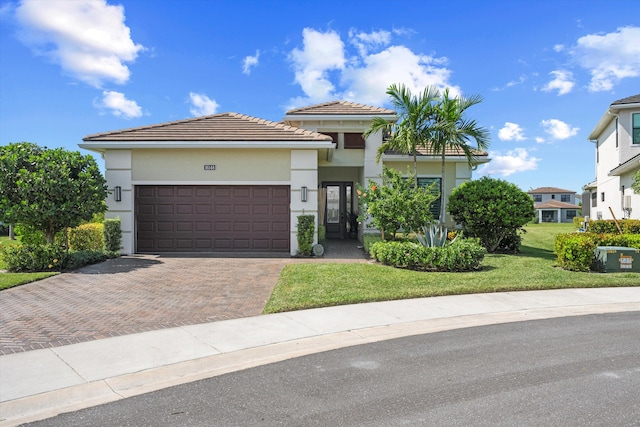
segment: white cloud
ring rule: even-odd
[[[640,77],[640,27],[627,26],[619,28],[614,32],[603,34],[592,34],[584,36],[578,39],[577,44],[572,50],[572,54],[579,64],[590,72],[591,80],[588,89],[595,92],[611,90],[622,78]]]
[[[102,100],[98,102],[94,102],[94,106],[111,110],[112,114],[118,117],[122,117],[128,119],[142,117],[142,109],[135,101],[127,99],[123,93],[112,91],[103,91],[102,96]]]
[[[131,70],[124,64],[135,60],[140,50],[144,49],[142,45],[134,43],[130,36],[130,30],[125,24],[124,8],[120,6],[108,5],[105,0],[50,0],[46,1],[32,0],[23,0],[16,9],[16,18],[21,23],[20,37],[23,42],[33,48],[36,53],[47,56],[60,65],[64,71],[76,78],[95,87],[101,87],[103,83],[108,81],[123,84],[129,80]]]
[[[295,81],[301,86],[304,96],[291,99],[289,108],[340,98],[353,101],[377,105],[382,105],[389,101],[386,90],[392,83],[404,83],[413,91],[419,91],[430,85],[443,89],[448,87],[452,96],[460,95],[460,88],[448,84],[452,72],[446,68],[447,58],[416,53],[402,45],[385,46],[391,42],[392,33],[381,31],[370,33],[357,33],[354,29],[349,33],[351,44],[355,46],[356,50],[350,54],[339,35],[333,31],[323,33],[307,28],[303,32],[303,49],[295,49],[289,54],[295,70]]]
[[[388,45],[391,40],[391,33],[387,31],[380,31],[368,33],[360,32],[356,32],[356,30],[350,30],[349,35],[350,42],[357,48],[361,56],[365,56],[371,48],[373,49]]]
[[[253,56],[248,56],[244,58],[243,65],[243,73],[247,75],[251,74],[251,68],[257,66],[259,61],[260,51],[256,49],[256,54]]]
[[[556,52],[560,52],[564,50],[565,50],[565,46],[562,44],[556,44],[555,46],[554,44],[553,50]]]
[[[572,127],[566,123],[560,120],[556,119],[551,119],[547,120],[542,120],[541,125],[544,129],[544,131],[554,139],[559,140],[563,140],[571,137],[576,135],[580,128]]]
[[[196,117],[210,115],[215,114],[219,106],[219,105],[216,101],[211,99],[204,94],[200,94],[192,92],[189,93],[191,105],[190,113]]]
[[[328,71],[343,69],[346,62],[344,44],[339,35],[335,31],[320,32],[307,27],[303,31],[303,49],[294,48],[288,57],[293,63],[295,74],[295,82],[299,84],[307,97],[308,101],[312,103],[325,101],[333,97],[335,88],[328,75]]]
[[[562,70],[557,70],[549,73],[555,78],[542,88],[543,91],[549,92],[554,90],[558,90],[558,95],[564,95],[570,92],[573,88],[575,84],[573,80],[573,75],[570,71]]]
[[[538,169],[537,168],[540,158],[531,157],[528,151],[523,148],[516,148],[516,149],[508,151],[504,154],[497,152],[490,152],[489,155],[491,161],[483,166],[479,171],[479,175],[497,175],[506,177],[515,173]]]
[[[505,122],[504,127],[499,130],[498,135],[499,139],[505,141],[521,141],[526,139],[523,134],[523,130],[518,124],[509,122]]]

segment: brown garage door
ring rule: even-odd
[[[135,186],[136,252],[215,252],[236,251],[289,252],[290,218],[289,212],[290,194],[288,186]]]

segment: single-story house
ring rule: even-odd
[[[82,148],[100,153],[105,162],[105,173],[109,189],[107,218],[120,217],[122,226],[122,253],[203,252],[283,252],[293,255],[297,253],[297,217],[302,214],[315,215],[317,224],[326,225],[326,238],[348,238],[357,233],[351,219],[359,212],[355,185],[378,179],[384,164],[404,172],[412,163],[412,156],[386,154],[376,163],[377,150],[383,140],[380,132],[364,139],[362,135],[376,116],[395,122],[398,118],[393,110],[343,101],[334,101],[288,111],[282,123],[235,113],[225,113],[90,135],[83,138]],[[471,179],[472,171],[462,153],[447,152],[445,196],[456,186]],[[422,152],[419,157],[418,176],[424,183],[441,181],[441,157]],[[487,153],[478,153],[478,163],[488,163]],[[358,227],[357,236],[371,230]]]
[[[572,222],[574,217],[578,216],[582,207],[576,204],[576,192],[555,187],[542,187],[528,191],[528,193],[534,200],[534,207],[536,211],[538,222],[551,222],[568,223]]]

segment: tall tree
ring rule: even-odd
[[[43,232],[48,243],[52,243],[56,233],[68,227],[73,227],[91,219],[94,214],[106,210],[105,199],[107,195],[106,182],[100,171],[94,158],[90,156],[84,156],[79,152],[72,152],[62,149],[47,149],[28,142],[22,142],[0,147],[0,220],[8,223],[29,225]]]
[[[417,152],[419,147],[428,147],[434,119],[434,106],[440,94],[436,87],[428,87],[415,96],[404,84],[393,84],[385,91],[390,97],[395,110],[398,114],[398,120],[395,124],[380,117],[375,117],[369,129],[363,134],[365,138],[374,133],[381,131],[389,136],[378,149],[376,160],[379,162],[381,157],[386,151],[390,151],[413,156],[414,183],[417,188]]]
[[[477,154],[481,151],[485,151],[489,145],[489,133],[487,129],[480,126],[475,120],[467,119],[465,114],[469,108],[482,102],[482,96],[476,95],[466,98],[461,96],[452,98],[447,87],[434,108],[436,122],[432,132],[430,133],[431,139],[429,146],[433,152],[441,157],[441,186],[440,223],[444,223],[446,209],[445,196],[445,164],[447,152],[462,153],[466,158],[471,168],[477,160]],[[476,146],[470,145],[471,140],[475,140]]]

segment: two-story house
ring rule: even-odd
[[[287,111],[283,122],[275,122],[235,113],[226,113],[91,135],[84,138],[80,147],[101,153],[105,163],[105,173],[109,190],[107,218],[120,217],[122,226],[123,253],[200,252],[280,252],[293,254],[297,252],[297,217],[303,213],[315,216],[317,223],[326,226],[326,238],[347,238],[353,235],[353,215],[358,213],[356,185],[379,179],[383,165],[405,172],[413,161],[412,157],[388,153],[376,162],[377,149],[382,143],[382,132],[362,138],[376,116],[391,121],[398,120],[395,111],[346,101],[334,101]],[[439,203],[445,203],[453,188],[471,179],[472,172],[463,153],[446,152],[446,176]],[[421,183],[441,182],[441,157],[425,152],[418,155],[418,176]],[[478,164],[489,160],[486,152],[478,154]],[[453,226],[452,219],[448,216],[444,221]],[[363,233],[363,227],[358,227],[359,236]]]
[[[579,216],[581,207],[576,204],[576,192],[554,187],[541,187],[527,192],[534,200],[534,205],[539,223],[546,222],[572,222],[574,217]]]
[[[593,219],[613,219],[614,214],[616,219],[629,218],[640,218],[640,195],[632,191],[633,174],[640,169],[640,94],[614,101],[607,109],[588,137],[595,145],[595,162],[596,180],[583,187],[583,214]]]

